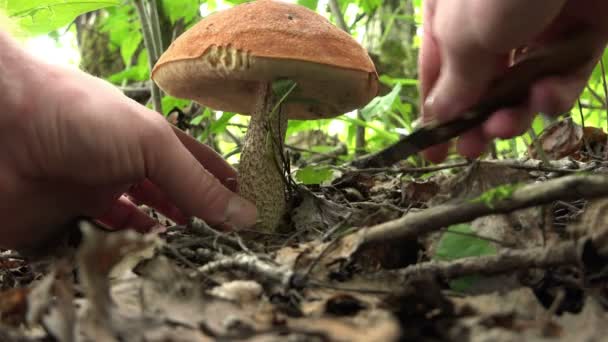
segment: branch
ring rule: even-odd
[[[211,228],[206,222],[196,217],[192,217],[188,223],[186,227],[190,229],[197,234],[204,237],[210,237],[219,243],[227,246],[237,250],[241,250],[248,251],[248,249],[238,237],[234,238],[224,233],[220,232],[215,229]],[[256,242],[251,241],[249,242],[254,250],[261,250],[261,248]]]
[[[429,276],[439,277],[445,279],[453,279],[459,277],[473,275],[497,275],[524,269],[535,268],[547,268],[565,265],[575,265],[585,270],[591,274],[587,279],[592,281],[593,273],[599,272],[603,273],[608,255],[608,226],[602,226],[594,234],[572,241],[561,242],[552,246],[523,249],[506,249],[493,256],[469,257],[447,262],[443,261],[431,261],[409,266],[401,270],[395,271],[406,283],[419,279],[423,279]]]
[[[203,266],[198,268],[197,271],[191,274],[192,277],[202,274],[208,276],[212,273],[224,271],[243,271],[251,274],[254,278],[262,283],[269,284],[274,284],[278,283],[285,290],[293,285],[294,272],[287,268],[267,261],[262,260],[253,255],[247,254],[240,254],[233,256],[224,258],[210,262]]]
[[[356,233],[362,239],[361,246],[369,244],[398,240],[412,239],[423,234],[429,233],[454,224],[468,222],[482,216],[507,213],[524,208],[551,203],[556,200],[573,200],[583,198],[593,198],[608,196],[608,175],[583,175],[567,176],[537,184],[529,185],[516,190],[509,199],[497,200],[490,205],[480,201],[468,201],[452,204],[437,206],[420,212],[412,213],[398,219],[360,230]]]
[[[451,261],[431,261],[409,266],[395,272],[406,282],[423,279],[429,276],[439,277],[447,280],[470,275],[496,275],[529,268],[545,268],[571,264],[581,264],[582,249],[588,240],[582,239],[580,240],[564,242],[550,247],[538,247],[527,249],[507,249],[500,251],[497,255],[474,257],[469,257]]]

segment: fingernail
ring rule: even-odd
[[[435,99],[436,99],[433,93],[431,93],[426,99],[424,102],[423,107],[423,122],[426,123],[434,120],[435,118],[435,114],[433,110],[434,109]]]
[[[252,226],[256,223],[257,215],[257,211],[255,206],[250,202],[239,196],[233,196],[229,201],[225,213],[225,218],[227,222],[231,224],[237,229],[243,229],[248,228]]]
[[[440,99],[436,94],[437,92],[435,88],[425,101],[423,108],[425,117],[426,117],[425,121],[431,121],[436,120],[442,122],[452,120],[457,116],[461,108],[457,104],[455,101],[449,101],[452,99],[446,94]]]

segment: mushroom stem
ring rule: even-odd
[[[269,232],[275,231],[279,224],[286,210],[286,183],[283,169],[282,148],[285,137],[287,120],[286,116],[279,113],[271,114],[275,101],[270,83],[262,83],[258,89],[257,101],[254,113],[252,113],[248,129],[244,141],[239,164],[239,190],[241,195],[255,204],[258,211],[258,218],[257,229]]]

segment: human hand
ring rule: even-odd
[[[0,154],[0,213],[2,220],[0,231],[0,246],[6,248],[29,247],[58,233],[52,229],[78,216],[93,217],[113,229],[131,228],[145,232],[157,222],[138,209],[130,199],[153,207],[173,220],[183,223],[188,216],[197,216],[212,224],[226,224],[240,229],[255,224],[256,211],[254,206],[236,194],[236,172],[216,153],[179,130],[172,128],[163,117],[131,100],[110,84],[77,70],[49,65],[27,54],[13,41],[0,31],[0,110],[0,145],[4,151]]]
[[[426,0],[424,4],[424,31],[419,63],[424,123],[434,119],[441,122],[455,119],[479,100],[492,82],[505,71],[511,61],[511,51],[525,46],[533,50],[561,40],[569,34],[590,31],[598,33],[593,44],[593,57],[581,67],[568,73],[539,80],[532,85],[527,102],[516,108],[505,108],[496,112],[481,126],[463,134],[458,140],[457,149],[460,154],[472,158],[479,156],[493,138],[508,138],[524,133],[537,113],[555,115],[567,111],[573,104],[583,89],[608,40],[608,23],[601,14],[608,13],[608,2],[601,0],[538,1],[534,2],[519,0],[506,1],[496,0],[472,0],[450,1]],[[448,145],[444,144],[429,148],[422,154],[431,161],[439,162],[447,157]]]

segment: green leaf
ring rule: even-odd
[[[327,167],[313,166],[308,166],[297,170],[295,176],[297,180],[306,185],[317,185],[329,180],[333,177],[333,171]]]
[[[312,130],[326,130],[329,125],[333,120],[333,119],[304,120],[298,120],[294,119],[288,121],[288,126],[286,135],[289,136],[293,135],[299,132],[307,131]]]
[[[176,23],[178,20],[183,19],[186,24],[191,23],[194,19],[198,17],[199,13],[199,9],[201,2],[200,0],[163,0],[162,3],[164,13],[167,15],[172,24]]]
[[[442,235],[435,253],[435,259],[446,261],[454,260],[466,257],[470,257],[496,254],[496,249],[489,241],[470,235],[475,233],[473,231],[469,224],[459,224],[450,226],[446,232]]]
[[[143,39],[142,35],[138,33],[136,34],[131,34],[121,41],[120,48],[121,57],[122,57],[125,65],[131,65],[131,60],[138,47],[142,43]]]
[[[343,8],[349,4],[353,3],[355,4],[365,12],[365,13],[370,14],[377,8],[382,4],[382,0],[339,0],[339,2],[341,6],[341,8]]]
[[[148,80],[149,76],[149,71],[147,66],[143,65],[137,65],[132,67],[129,67],[119,72],[112,75],[107,78],[108,81],[114,84],[120,84],[125,81],[143,81]]]
[[[510,199],[515,191],[522,185],[519,184],[505,184],[489,190],[483,193],[476,198],[471,200],[471,202],[481,202],[490,208],[494,208],[494,203],[498,201]]]
[[[220,118],[212,123],[199,137],[199,140],[202,141],[206,140],[210,134],[216,134],[224,131],[229,121],[237,114],[232,112],[224,112]]]
[[[469,224],[457,224],[449,227],[447,231],[442,236],[439,242],[433,260],[449,261],[467,257],[472,257],[488,255],[494,255],[498,251],[489,241],[470,235],[474,233]],[[467,276],[450,281],[450,287],[456,291],[463,292],[470,288],[473,284],[481,279],[479,276]]]
[[[232,5],[236,5],[244,3],[249,1],[251,0],[226,0],[226,2],[232,4]]]
[[[386,75],[381,75],[379,80],[383,83],[392,86],[399,84],[406,86],[418,86],[419,81],[415,79],[405,78],[395,78],[385,74]]]
[[[200,115],[198,115],[195,117],[190,121],[190,125],[196,126],[200,124],[204,118],[204,115],[202,114]]]
[[[312,10],[314,10],[316,11],[318,4],[318,0],[298,0],[298,4],[306,7]]]
[[[200,124],[204,118],[205,119],[211,116],[212,112],[209,108],[205,108],[204,112],[201,114],[195,117],[190,121],[190,125],[194,125],[195,126],[200,125]]]
[[[390,93],[384,96],[374,98],[372,101],[361,110],[361,113],[367,121],[379,116],[384,113],[390,111],[402,88],[402,84],[396,84]]]
[[[389,143],[395,143],[399,138],[398,134],[387,132],[386,133],[385,129],[373,126],[369,122],[355,118],[352,118],[344,115],[337,118],[336,120],[344,121],[354,125],[364,126],[364,127],[372,129],[379,136],[386,140]]]
[[[120,48],[120,52],[125,66],[131,66],[132,62],[132,58],[137,49],[143,41],[143,37],[141,33],[141,23],[133,6],[122,6],[107,9],[108,15],[100,26],[100,31],[108,34],[112,44]]]
[[[92,11],[107,7],[119,5],[121,0],[8,0],[1,3],[4,7],[3,10],[24,30],[33,35],[45,34],[67,25],[80,15]]]
[[[191,102],[190,100],[182,99],[167,95],[165,95],[162,99],[162,107],[166,113],[168,113],[175,108],[183,109],[188,106]]]

